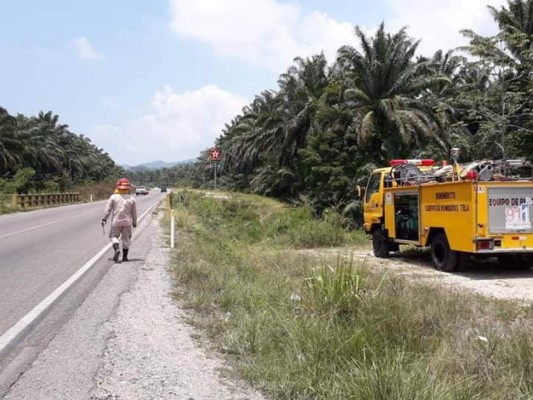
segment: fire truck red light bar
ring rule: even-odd
[[[391,168],[392,167],[400,165],[407,164],[418,166],[431,166],[435,165],[435,161],[431,159],[395,159],[390,161]]]

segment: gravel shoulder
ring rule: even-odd
[[[223,360],[199,347],[193,338],[198,334],[194,329],[184,321],[185,314],[171,297],[172,287],[167,269],[169,264],[170,249],[165,248],[160,234],[154,231],[152,247],[144,266],[140,268],[138,280],[130,291],[123,295],[116,313],[109,322],[109,328],[113,333],[106,346],[100,368],[95,378],[96,385],[91,396],[93,400],[114,399],[258,399],[263,398],[258,392],[221,376],[221,372],[227,368]]]
[[[263,398],[261,394],[244,383],[231,378],[229,367],[222,358],[202,347],[196,339],[200,335],[185,320],[186,316],[172,297],[172,282],[168,268],[171,255],[167,239],[163,237],[160,225],[161,214],[153,216],[137,230],[132,249],[132,262],[113,265],[100,283],[79,307],[75,314],[59,331],[56,336],[14,384],[3,399],[8,400],[31,399],[49,400],[97,400],[112,399],[137,400],[141,399],[230,400],[259,400]]]

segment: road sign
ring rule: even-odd
[[[220,156],[221,156],[219,149],[215,148],[213,148],[209,150],[209,157],[211,161],[216,161],[220,160]]]

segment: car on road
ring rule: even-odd
[[[167,192],[167,188],[164,186],[162,186],[160,190],[162,194],[164,191],[166,193]]]
[[[149,190],[146,187],[142,186],[137,186],[136,189],[136,195],[147,195],[149,194]]]

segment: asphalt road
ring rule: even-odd
[[[187,323],[188,315],[173,298],[175,283],[169,271],[170,259],[177,254],[171,248],[167,229],[162,229],[161,222],[165,215],[160,206],[159,211],[149,212],[134,233],[131,263],[114,263],[105,256],[89,270],[80,283],[66,293],[31,333],[10,352],[7,360],[0,360],[0,398],[7,400],[109,400],[113,399],[150,400],[192,399],[199,400],[265,400],[262,394],[244,382],[237,380],[224,360],[209,348],[203,348],[198,339],[202,334]]]
[[[108,225],[104,236],[100,223],[105,205],[105,201],[58,207],[0,216],[0,339],[12,327],[66,281],[105,247],[109,244]],[[136,196],[139,217],[146,210],[163,199],[164,194],[154,193],[147,196]],[[102,256],[102,260],[111,255],[110,251]],[[38,321],[30,323],[30,329]],[[91,287],[86,287],[84,291],[89,292]]]

